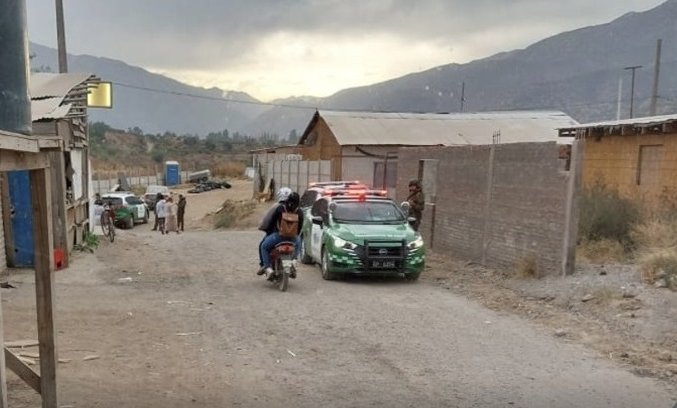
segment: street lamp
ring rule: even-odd
[[[633,118],[633,111],[634,95],[635,75],[635,71],[643,66],[639,65],[637,66],[633,66],[625,67],[624,70],[631,70],[632,72],[631,87],[630,108],[630,118]]]

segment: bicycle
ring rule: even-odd
[[[109,204],[105,204],[103,212],[101,213],[101,217],[100,222],[103,234],[109,238],[110,242],[113,242],[115,237],[115,212],[113,208]]]

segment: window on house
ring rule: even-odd
[[[660,184],[661,168],[663,157],[664,145],[645,145],[639,147],[639,154],[636,181],[637,185],[647,186]]]
[[[382,188],[387,189],[395,189],[397,185],[397,160],[387,160],[387,167],[385,162],[375,162],[374,165],[373,188],[380,189]]]

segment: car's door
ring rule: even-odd
[[[143,219],[145,216],[145,207],[142,201],[138,197],[134,196],[128,196],[125,200],[127,204],[134,213],[137,219]]]
[[[321,257],[322,239],[328,214],[328,203],[326,199],[321,199],[316,201],[311,208],[311,217],[319,216],[323,218],[325,225],[319,225],[313,222],[311,226],[310,243],[310,256],[317,262],[321,262]]]

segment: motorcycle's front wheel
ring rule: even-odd
[[[283,292],[287,290],[290,272],[289,267],[285,267],[284,269],[280,270],[280,274],[278,282],[278,286],[279,290]]]

